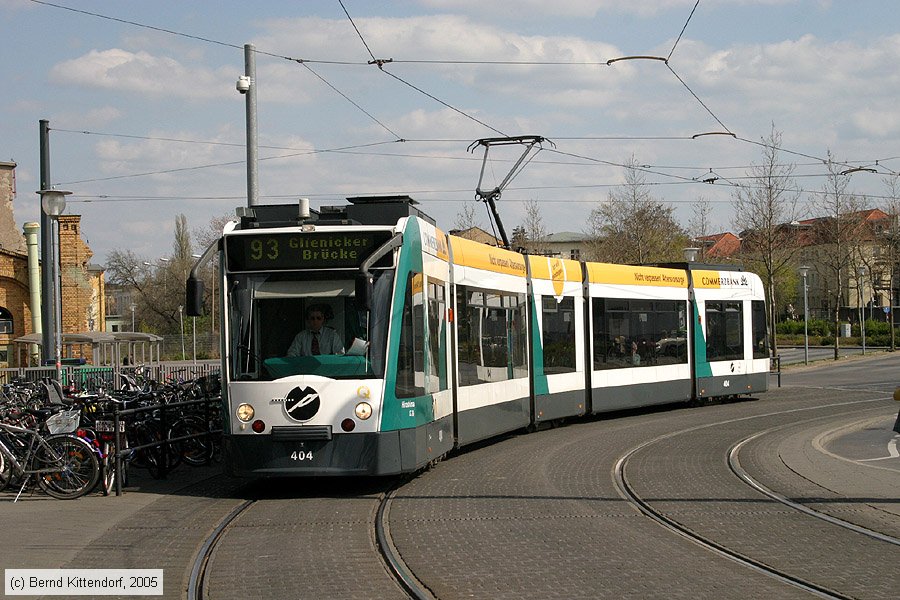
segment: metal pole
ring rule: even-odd
[[[55,226],[53,261],[54,280],[55,338],[56,379],[62,384],[61,372],[62,338],[62,320],[61,293],[62,281],[61,276],[60,228],[58,216],[52,218]]]
[[[808,295],[807,274],[803,273],[804,310],[804,348],[805,364],[809,365],[809,346],[808,323]]]
[[[246,124],[247,170],[247,184],[248,206],[254,206],[258,204],[258,146],[257,123],[257,96],[256,89],[257,85],[255,57],[256,51],[254,44],[244,44],[245,75],[250,78],[250,86],[246,93]]]
[[[859,291],[859,302],[860,324],[862,347],[862,354],[865,355],[866,351],[865,328],[865,310],[863,305],[862,276],[863,271],[859,271],[859,277],[860,279],[858,287]]]
[[[186,360],[186,356],[184,336],[183,317],[183,306],[179,304],[179,316],[181,335],[182,356],[182,360]]]
[[[51,295],[54,288],[53,273],[49,263],[53,260],[53,236],[50,217],[42,207],[40,223],[40,252],[42,260],[41,280],[44,297],[40,308],[42,324],[42,363],[50,364],[54,357],[55,341],[54,307],[51,301]],[[49,120],[39,120],[40,170],[41,190],[47,190],[51,189],[50,172],[49,133]]]

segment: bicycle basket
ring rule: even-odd
[[[79,424],[80,418],[80,412],[77,410],[71,410],[69,411],[62,411],[55,414],[48,418],[46,422],[47,428],[51,434],[68,433],[75,431]]]

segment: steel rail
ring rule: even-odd
[[[241,514],[256,502],[256,500],[246,500],[236,507],[222,519],[213,531],[204,542],[193,564],[187,590],[187,600],[201,600],[204,596],[203,591],[207,566],[210,558],[218,542],[221,538],[226,528]]]
[[[900,546],[900,539],[886,534],[869,529],[853,523],[813,509],[801,503],[793,501],[763,485],[748,474],[740,465],[739,454],[742,447],[755,439],[782,429],[794,424],[783,425],[757,433],[742,440],[733,445],[728,454],[728,463],[731,470],[737,477],[752,488],[773,500],[807,515],[847,529],[883,542]]]
[[[616,462],[613,472],[613,482],[620,496],[635,507],[638,511],[668,530],[683,537],[716,554],[781,582],[803,590],[822,598],[831,599],[850,600],[852,597],[795,576],[765,564],[695,532],[653,508],[649,503],[640,497],[628,483],[625,472],[629,459],[640,451],[652,445],[677,436],[707,428],[772,416],[867,403],[883,400],[880,398],[837,403],[821,406],[778,411],[695,426],[682,430],[668,433],[640,444],[622,455]]]
[[[375,525],[376,542],[380,556],[388,571],[404,591],[412,598],[416,600],[435,600],[435,596],[418,580],[403,559],[393,542],[390,532],[389,520],[390,508],[394,496],[399,488],[396,487],[382,494],[376,514]]]

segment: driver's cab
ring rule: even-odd
[[[284,273],[235,274],[231,276],[229,325],[230,365],[234,379],[243,380],[269,380],[298,375],[317,375],[334,378],[355,378],[375,376],[372,362],[380,363],[385,339],[373,321],[388,313],[389,293],[381,303],[381,310],[377,297],[371,313],[356,306],[354,274],[348,271],[346,278],[335,278],[336,273],[293,272]],[[321,355],[289,356],[289,349],[299,333],[307,328],[306,315],[311,307],[325,316],[324,327],[334,331],[327,334],[330,341],[336,335],[341,343],[329,345]],[[372,331],[380,341],[375,351],[370,346]],[[339,352],[332,346],[342,347],[344,352]],[[389,286],[388,280],[379,287]]]

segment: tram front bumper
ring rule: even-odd
[[[394,475],[402,472],[400,435],[398,431],[376,433],[336,434],[331,440],[303,441],[290,441],[278,440],[267,434],[223,435],[225,468],[229,475],[240,477],[314,476]]]

